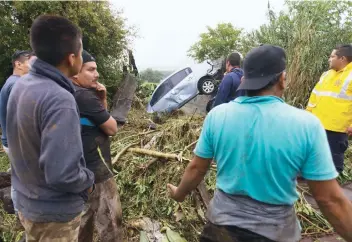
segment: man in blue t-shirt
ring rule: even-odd
[[[8,154],[9,150],[8,147],[6,129],[7,106],[9,96],[13,86],[18,79],[22,76],[28,73],[30,67],[29,60],[32,55],[30,51],[17,51],[13,54],[12,59],[13,73],[6,81],[0,92],[0,122],[2,130],[2,134],[1,138],[4,151]]]
[[[237,91],[238,88],[241,82],[241,79],[243,75],[243,70],[240,68],[241,60],[242,59],[240,53],[236,52],[234,52],[227,57],[226,62],[226,71],[227,73],[222,80],[219,87],[213,106],[214,107],[224,103],[227,103],[233,100],[239,96],[245,95],[243,91]]]
[[[178,187],[168,184],[171,197],[180,203],[202,181],[212,161],[217,161],[217,171],[216,190],[206,215],[209,221],[205,226],[200,241],[234,241],[238,242],[263,241],[291,242],[300,240],[300,228],[293,205],[298,198],[296,187],[296,178],[299,173],[306,179],[311,191],[321,210],[336,231],[347,241],[352,241],[352,204],[345,196],[336,180],[338,174],[333,163],[325,131],[320,122],[314,115],[286,104],[282,99],[285,83],[286,54],[279,46],[263,45],[249,52],[244,61],[244,78],[239,88],[247,91],[247,96],[240,97],[229,103],[214,108],[206,117],[200,138],[194,152],[195,156],[187,168]]]

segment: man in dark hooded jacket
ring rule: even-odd
[[[234,52],[227,57],[226,62],[226,71],[227,73],[222,80],[215,99],[213,106],[214,107],[224,103],[228,103],[229,101],[233,100],[239,96],[243,96],[244,95],[244,91],[237,91],[238,88],[241,82],[241,79],[243,75],[243,71],[240,67],[241,60],[241,56],[239,52]]]

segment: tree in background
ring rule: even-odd
[[[285,12],[275,13],[268,5],[268,13],[269,23],[259,27],[259,29],[245,35],[242,39],[242,50],[245,55],[252,48],[262,44],[272,44],[281,46],[286,50],[287,56],[287,83],[288,87],[285,95],[286,101],[294,105],[302,108],[306,106],[311,91],[319,79],[320,75],[328,69],[328,58],[332,50],[339,44],[352,43],[352,2],[344,1],[286,1],[285,4],[289,10]]]
[[[146,82],[158,83],[164,78],[164,74],[160,71],[151,69],[151,68],[144,69],[146,70],[141,71],[140,76],[140,80]]]
[[[54,14],[66,17],[75,23],[81,28],[83,35],[83,47],[89,52],[96,57],[98,68],[100,75],[100,81],[106,85],[110,100],[116,89],[117,83],[121,79],[122,71],[122,66],[126,63],[128,55],[127,50],[128,39],[132,34],[131,30],[126,27],[125,22],[120,13],[112,11],[108,2],[79,1],[63,2],[56,1],[40,2],[35,1],[27,2],[14,1],[12,2],[0,2],[0,16],[2,16],[2,21],[0,21],[0,63],[1,67],[0,74],[0,80],[1,86],[11,72],[11,55],[18,49],[30,49],[29,36],[30,27],[34,19],[41,14]]]
[[[220,23],[214,28],[207,26],[207,32],[200,34],[200,40],[193,45],[191,47],[188,52],[188,55],[199,62],[206,60],[214,60],[225,57],[231,52],[239,49],[240,44],[242,29],[235,28],[231,23]]]
[[[163,71],[153,70],[152,68],[148,68],[142,71],[141,70],[140,76],[140,80],[146,82],[158,83],[163,79],[172,73],[172,71]]]

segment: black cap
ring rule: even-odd
[[[83,64],[89,62],[96,62],[94,57],[88,52],[85,50],[83,50],[82,53]]]
[[[243,66],[244,72],[244,78],[238,90],[259,90],[267,86],[271,82],[275,80],[286,68],[286,55],[284,50],[280,47],[272,45],[262,45],[251,50],[246,56],[244,60]]]
[[[32,52],[27,50],[17,50],[12,56],[12,62],[13,62],[17,60],[21,57],[24,56],[26,57],[30,57],[32,54]]]

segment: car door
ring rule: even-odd
[[[176,84],[175,88],[172,89],[172,94],[177,102],[177,103],[182,104],[186,101],[187,101],[197,95],[197,90],[195,78],[194,74],[191,68],[184,68],[179,74],[179,78],[174,81],[173,84]]]
[[[179,105],[179,103],[183,101],[182,96],[180,98],[179,94],[184,92],[182,90],[185,86],[178,85],[189,79],[185,79],[192,72],[190,68],[186,68],[172,74],[160,84],[153,94],[147,110],[151,112],[154,111],[160,112],[165,111],[171,111],[177,109]]]

